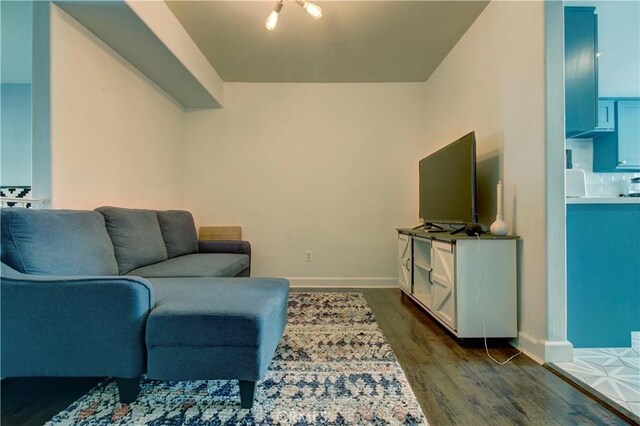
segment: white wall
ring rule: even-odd
[[[397,248],[395,228],[418,224],[417,191],[417,161],[428,153],[424,112],[424,83],[374,84],[259,84],[226,83],[225,88],[225,109],[189,112],[186,123],[187,141],[186,204],[195,212],[197,221],[203,225],[242,225],[245,239],[251,240],[254,250],[252,274],[295,277],[294,284],[315,285],[395,285],[397,272],[395,261]],[[313,262],[304,262],[307,249],[313,252]]]
[[[601,55],[598,60],[599,97],[640,97],[640,2],[623,0],[601,0],[597,1],[581,0],[570,0],[565,3],[569,6],[595,6],[598,17],[598,50]]]
[[[184,156],[183,132],[184,128],[184,112],[181,107],[103,43],[60,9],[53,5],[51,17],[51,133],[52,203],[53,208],[92,208],[106,204],[133,207],[164,208],[178,208],[183,206],[182,199]]]
[[[2,83],[30,83],[32,79],[32,53],[33,7],[33,1],[12,1],[2,0],[0,4],[0,49],[1,55],[0,68],[0,76]]]
[[[32,156],[31,131],[31,83],[1,83],[0,88],[0,113],[1,131],[0,136],[1,140],[0,147],[0,185],[5,186],[31,186],[32,178],[31,174],[32,170],[31,160]]]
[[[426,83],[426,113],[424,119],[430,123],[425,134],[425,140],[448,141],[469,130],[475,129],[478,143],[478,155],[488,166],[484,172],[486,180],[496,179],[491,174],[497,168],[505,186],[505,219],[511,226],[511,232],[522,237],[518,252],[519,272],[519,326],[521,341],[530,352],[543,359],[546,334],[546,270],[545,171],[545,133],[544,4],[540,2],[491,2]]]
[[[599,83],[599,96],[604,97],[640,97],[640,1],[612,1],[599,1],[595,4],[598,17],[598,49],[601,54],[598,61]]]
[[[0,139],[1,151],[1,170],[0,183],[4,186],[31,186],[32,180],[31,105],[32,57],[33,1],[1,1],[0,6],[0,76],[2,91],[0,96],[2,103],[0,108],[2,128]]]

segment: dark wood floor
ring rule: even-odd
[[[406,374],[409,381],[431,425],[581,425],[626,424],[623,420],[545,368],[523,355],[504,366],[497,365],[487,358],[483,345],[468,341],[464,348],[439,325],[427,317],[412,301],[402,298],[398,289],[363,289],[358,291],[364,294]],[[3,425],[41,425],[93,387],[101,379],[21,379],[7,378],[1,382],[1,409],[0,420]],[[505,345],[499,345],[490,349],[495,358],[504,359],[515,353],[514,349]]]
[[[514,425],[595,425],[627,423],[583,393],[525,355],[520,355],[507,364],[502,366],[496,364],[487,357],[482,341],[468,343],[463,347],[437,323],[428,317],[410,299],[401,297],[399,289],[363,291],[382,329],[393,349],[431,425]],[[492,355],[499,360],[505,360],[518,351],[505,344],[490,348]]]

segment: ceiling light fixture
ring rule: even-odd
[[[278,22],[279,15],[284,3],[284,0],[279,0],[278,2],[268,16],[265,22],[265,26],[269,31],[273,31],[276,27]],[[297,3],[312,17],[316,20],[320,19],[322,16],[322,8],[317,5],[305,0],[296,0]]]

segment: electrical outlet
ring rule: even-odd
[[[305,261],[307,262],[311,262],[312,260],[312,251],[306,251],[305,254]]]

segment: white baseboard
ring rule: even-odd
[[[631,332],[631,343],[632,348],[636,350],[640,350],[640,332],[634,331],[635,332]]]
[[[398,281],[397,277],[310,277],[288,277],[291,287],[328,288],[398,288]]]
[[[566,341],[545,341],[545,362],[569,362],[573,361],[573,346],[570,342],[565,340]]]
[[[548,362],[569,362],[573,360],[573,345],[568,341],[550,341],[536,338],[527,333],[520,331],[518,335],[518,339],[520,344],[519,349],[526,355],[540,364]]]
[[[532,336],[527,333],[520,331],[518,334],[519,348],[523,353],[534,360],[540,364],[544,364],[544,341],[536,338]]]

